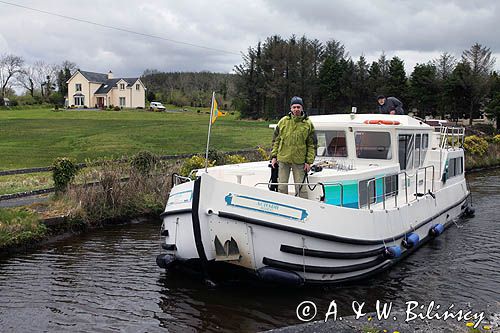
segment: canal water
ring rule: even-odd
[[[159,252],[159,221],[111,226],[48,245],[31,253],[0,258],[0,332],[187,332],[191,331],[214,332],[228,332],[232,331],[253,332],[300,323],[296,316],[297,305],[306,300],[314,302],[318,310],[318,320],[323,319],[331,300],[336,301],[340,315],[352,314],[352,301],[366,302],[365,310],[372,310],[376,301],[394,302],[394,308],[404,310],[404,302],[413,300],[425,305],[433,301],[447,308],[452,304],[468,305],[475,311],[486,311],[486,305],[500,300],[500,169],[468,175],[476,213],[475,217],[461,220],[442,235],[385,273],[366,281],[341,287],[305,289],[280,289],[246,285],[229,285],[212,288],[205,286],[198,278],[177,274],[167,274],[156,266],[155,257]]]

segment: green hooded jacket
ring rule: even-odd
[[[273,136],[273,148],[270,156],[277,158],[278,161],[295,164],[313,163],[315,158],[317,141],[313,124],[306,115],[296,117],[290,114],[280,119],[275,129]]]

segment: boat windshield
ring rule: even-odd
[[[316,134],[318,141],[318,149],[317,156],[340,157],[347,157],[348,155],[347,150],[346,135],[345,131],[339,130],[334,130],[330,131],[317,131]]]
[[[356,131],[355,134],[356,154],[357,158],[370,159],[392,159],[391,144],[390,133],[388,132],[359,131]]]

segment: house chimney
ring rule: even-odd
[[[113,79],[113,74],[111,70],[108,72],[107,78],[108,76],[108,79]]]

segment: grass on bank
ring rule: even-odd
[[[39,217],[37,213],[25,207],[19,208],[0,208],[0,249],[5,247],[21,245],[27,242],[42,238],[46,235],[47,229],[44,225],[39,222]]]
[[[0,110],[0,170],[46,166],[50,165],[55,158],[62,156],[72,158],[79,162],[83,162],[87,159],[94,160],[104,158],[119,158],[123,156],[130,156],[142,150],[146,150],[162,155],[204,152],[206,144],[209,116],[207,108],[187,108],[188,111],[174,112],[153,112],[142,110],[109,111],[93,110],[67,110],[55,112],[48,108]],[[212,128],[211,146],[221,151],[231,151],[254,147],[258,145],[269,146],[271,142],[272,132],[267,122],[258,121],[240,120],[238,113],[232,115],[229,113],[224,117],[219,118]]]

